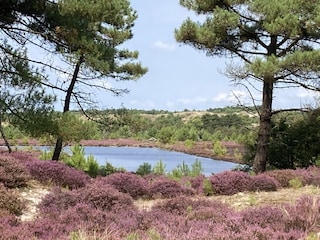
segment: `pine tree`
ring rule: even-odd
[[[66,92],[63,112],[65,113],[69,111],[72,96],[79,104],[79,93],[74,92],[75,86],[81,80],[81,75],[95,80],[102,78],[110,77],[120,80],[134,80],[146,73],[146,69],[136,62],[139,52],[122,49],[120,45],[133,37],[131,29],[137,16],[136,12],[130,7],[130,3],[126,0],[98,1],[70,0],[68,1],[60,1],[59,9],[51,15],[48,13],[46,22],[55,30],[54,34],[57,50],[65,56],[68,61],[75,63],[74,70]],[[63,140],[62,136],[58,136],[52,160],[58,160],[61,151]],[[116,94],[121,94],[121,90],[105,88]],[[96,87],[96,83],[90,83],[86,81],[87,86]]]
[[[239,58],[244,62],[241,67],[228,70],[230,75],[237,81],[245,80],[262,82],[262,102],[260,112],[260,125],[258,133],[257,147],[253,165],[253,169],[256,173],[266,171],[271,119],[274,112],[272,107],[274,88],[288,86],[301,86],[313,90],[319,91],[319,84],[318,79],[320,67],[320,53],[319,49],[320,29],[320,2],[311,0],[233,0],[179,0],[182,6],[194,11],[198,14],[203,14],[207,18],[201,23],[187,18],[175,32],[175,37],[178,42],[184,43],[204,52],[209,56],[230,56]]]

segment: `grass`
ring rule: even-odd
[[[212,196],[208,198],[215,200],[219,200],[226,203],[232,207],[237,210],[242,210],[246,208],[254,206],[271,205],[280,205],[284,203],[293,203],[302,196],[306,195],[315,196],[320,196],[320,188],[313,186],[306,186],[299,188],[283,188],[273,192],[241,192],[234,195],[228,196],[220,195],[222,196]]]

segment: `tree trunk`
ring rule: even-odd
[[[12,148],[11,148],[10,144],[7,139],[2,126],[2,122],[0,118],[0,127],[1,137],[2,137],[4,141],[6,146],[7,146],[8,150],[9,154],[10,153],[12,152]]]
[[[80,67],[84,60],[84,57],[82,56],[81,55],[75,67],[74,73],[73,74],[72,79],[68,88],[65,99],[63,113],[65,113],[69,111],[70,110],[70,106],[71,98],[75,84],[77,80],[78,75],[80,70]],[[57,138],[54,151],[52,158],[52,160],[56,160],[57,161],[59,160],[62,149],[63,143],[63,138],[61,135]]]
[[[264,80],[263,89],[262,108],[260,114],[260,124],[258,134],[257,147],[255,156],[253,164],[253,171],[256,173],[260,173],[266,171],[267,159],[268,150],[271,126],[272,108],[273,83],[273,79]]]

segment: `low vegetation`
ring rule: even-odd
[[[293,170],[273,170],[263,174],[255,175],[239,171],[228,171],[209,176],[190,174],[157,174],[153,173],[139,174],[119,171],[103,176],[91,177],[85,173],[61,162],[46,161],[40,160],[25,152],[17,152],[10,154],[0,154],[0,166],[6,165],[6,169],[1,176],[0,197],[0,239],[70,239],[74,240],[87,239],[142,239],[284,239],[317,239],[320,219],[320,194],[320,169],[316,167]],[[34,188],[41,188],[45,189],[41,200],[31,218],[24,218],[33,202],[29,196],[27,203],[23,193],[30,191]],[[180,170],[193,167],[180,166]],[[6,161],[9,157],[13,161]],[[9,177],[14,174],[15,178]]]

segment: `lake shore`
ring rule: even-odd
[[[224,156],[218,156],[214,153],[213,149],[213,145],[212,141],[201,141],[192,143],[191,146],[186,146],[185,142],[177,142],[170,144],[164,144],[159,142],[154,139],[147,140],[125,139],[105,139],[103,140],[83,140],[79,143],[84,146],[117,146],[121,147],[125,146],[132,147],[154,147],[162,149],[174,151],[181,152],[201,157],[211,158],[211,159],[227,161],[237,163],[243,163],[239,157],[239,153],[242,154],[245,152],[243,145],[233,142],[220,142],[226,148],[227,152]],[[15,145],[26,146],[38,146],[44,144],[34,139],[29,139],[28,141],[18,140],[16,141]],[[5,151],[5,145],[3,140],[0,140],[0,145]]]
[[[233,142],[222,142],[222,145],[226,148],[227,152],[225,156],[217,156],[213,151],[213,142],[209,141],[194,142],[191,147],[186,146],[184,142],[176,142],[172,144],[164,144],[152,139],[143,141],[134,139],[107,139],[103,140],[84,140],[80,142],[83,146],[117,146],[140,147],[154,147],[162,149],[174,151],[181,152],[201,157],[211,158],[211,159],[228,161],[236,163],[244,163],[238,158],[236,153],[244,153],[244,147],[240,144]]]

